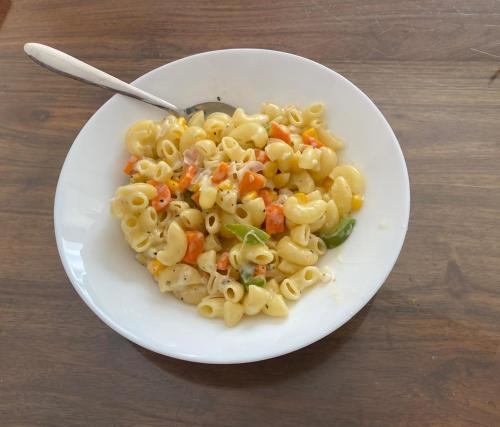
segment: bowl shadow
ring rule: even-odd
[[[220,365],[194,363],[172,358],[155,353],[133,343],[130,343],[143,357],[165,372],[188,381],[202,385],[207,385],[219,387],[259,387],[278,383],[289,380],[291,376],[300,375],[324,363],[335,356],[342,348],[355,334],[367,316],[374,300],[371,300],[362,310],[343,326],[322,339],[306,347],[288,354],[265,360],[251,363]]]

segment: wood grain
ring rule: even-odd
[[[413,0],[210,1],[0,1],[0,225],[0,426],[257,426],[500,426],[500,79],[489,81],[500,65],[500,2],[492,0]],[[56,183],[65,155],[81,126],[109,96],[106,92],[57,77],[33,65],[21,52],[26,41],[38,41],[66,51],[129,81],[155,67],[196,52],[233,47],[258,47],[283,50],[309,57],[339,71],[366,92],[378,105],[395,130],[408,163],[412,191],[411,222],[405,245],[396,267],[377,296],[347,325],[314,345],[284,357],[242,366],[215,366],[191,364],[153,354],[128,342],[100,322],[76,295],[60,265],[53,234],[52,206]]]

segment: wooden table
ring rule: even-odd
[[[493,78],[500,66],[500,2],[492,0],[268,1],[42,1],[0,0],[0,263],[0,426],[54,425],[129,426],[500,426],[500,79]],[[248,365],[214,366],[188,363],[157,355],[128,342],[102,323],[77,296],[64,273],[56,250],[52,216],[54,191],[65,155],[81,127],[110,94],[57,76],[36,67],[21,51],[26,41],[38,41],[61,49],[129,81],[160,65],[197,52],[232,47],[256,47],[282,50],[305,56],[337,70],[361,88],[377,103],[397,134],[409,167],[412,195],[411,220],[406,242],[396,267],[377,296],[347,325],[314,345],[284,357]]]

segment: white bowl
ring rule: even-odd
[[[121,170],[127,156],[123,141],[126,128],[139,119],[160,119],[164,114],[162,110],[119,95],[114,96],[99,109],[83,128],[70,149],[61,172],[55,197],[54,220],[58,249],[67,274],[81,298],[106,324],[128,339],[150,350],[179,359],[209,363],[243,363],[275,357],[307,346],[339,328],[360,310],[380,288],[393,267],[400,252],[408,225],[410,198],[408,174],[403,156],[394,133],[381,113],[369,98],[345,78],[318,63],[286,53],[254,49],[236,49],[210,52],[191,56],[155,69],[135,81],[136,85],[180,106],[186,106],[220,97],[223,101],[256,113],[264,100],[284,104],[293,103],[303,106],[315,101],[323,101],[327,107],[327,118],[330,128],[345,141],[346,147],[341,156],[342,162],[352,162],[363,172],[367,185],[365,205],[357,215],[357,223],[350,238],[323,258],[320,265],[332,267],[337,279],[334,284],[320,285],[308,290],[299,301],[291,304],[288,319],[276,319],[262,315],[246,318],[234,328],[227,328],[221,320],[208,320],[199,316],[194,306],[183,304],[170,295],[161,294],[144,267],[134,260],[134,255],[123,239],[118,221],[110,217],[108,202],[117,187],[127,182]]]

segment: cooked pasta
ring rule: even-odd
[[[160,122],[145,120],[133,124],[125,136],[125,146],[131,155],[123,171],[130,176],[130,182],[118,188],[110,206],[112,215],[120,219],[125,240],[136,253],[136,259],[144,265],[157,283],[160,291],[170,293],[185,303],[196,305],[200,315],[206,318],[220,318],[229,326],[234,326],[245,316],[254,316],[260,313],[275,317],[287,317],[288,302],[297,300],[310,288],[333,277],[316,266],[320,258],[330,249],[342,244],[352,232],[355,222],[351,215],[363,206],[365,186],[364,178],[358,169],[351,165],[338,163],[339,152],[344,143],[326,128],[324,103],[314,103],[302,109],[294,105],[280,106],[265,102],[258,114],[249,114],[239,107],[232,116],[222,113],[214,113],[207,116],[202,112],[195,113],[188,120],[170,115]]]

